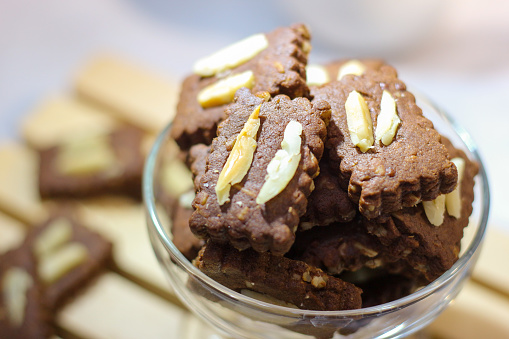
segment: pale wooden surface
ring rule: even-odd
[[[26,223],[36,223],[45,219],[49,215],[38,194],[37,184],[38,162],[38,157],[34,150],[15,142],[8,142],[0,145],[0,176],[2,183],[0,186],[0,204],[3,208],[4,212]]]
[[[120,61],[116,58],[105,55],[92,60],[77,74],[75,89],[79,95],[95,103],[107,108],[118,118],[138,126],[150,132],[157,132],[174,117],[179,87],[175,82],[169,82],[165,79],[149,72],[142,70],[126,61]]]
[[[496,227],[491,227],[488,231],[478,264],[474,271],[473,278],[487,287],[503,294],[509,298],[509,236],[498,228]]]
[[[26,233],[25,227],[22,223],[0,212],[0,253],[3,253],[18,246],[23,240]]]
[[[102,235],[114,243],[114,256],[115,262],[119,269],[128,274],[138,278],[148,285],[153,285],[158,288],[165,291],[170,291],[168,284],[158,263],[149,242],[143,207],[140,203],[127,199],[112,198],[108,198],[91,201],[82,202],[78,208],[81,221],[86,225]]]
[[[149,292],[137,285],[114,273],[109,273],[102,276],[89,287],[86,292],[62,310],[57,317],[57,323],[69,332],[75,333],[84,338],[96,338],[100,339],[117,338],[135,339],[140,338],[178,338],[182,330],[181,326],[190,313]]]
[[[505,298],[493,291],[473,282],[468,282],[457,299],[431,324],[427,330],[431,333],[443,338],[459,339],[464,338],[498,338],[503,339],[509,337],[509,299]]]
[[[103,111],[92,106],[88,105],[62,94],[63,95],[54,95],[44,100],[33,108],[22,122],[20,129],[26,143],[34,148],[38,148],[42,149],[54,146],[63,141],[83,132],[90,133],[106,133],[112,130],[119,122]],[[71,113],[73,119],[68,119]]]

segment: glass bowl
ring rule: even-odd
[[[486,228],[489,209],[489,189],[486,174],[477,147],[467,132],[434,104],[421,95],[416,95],[417,102],[425,114],[434,124],[436,129],[451,140],[456,147],[464,150],[469,157],[479,163],[480,169],[476,178],[474,208],[462,242],[462,250],[458,261],[446,272],[436,280],[415,292],[403,298],[373,307],[343,311],[314,311],[290,308],[255,299],[226,288],[201,272],[179,252],[172,241],[170,220],[157,193],[161,184],[160,163],[164,160],[166,149],[171,142],[169,135],[170,125],[166,127],[158,137],[147,159],[143,181],[144,202],[146,210],[149,235],[157,258],[174,292],[189,309],[217,329],[228,336],[239,338],[328,338],[332,337],[365,338],[394,338],[406,336],[424,327],[437,317],[457,295],[470,275],[478,258]]]

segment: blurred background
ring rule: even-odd
[[[45,98],[55,93],[72,92],[75,74],[91,59],[102,53],[114,54],[172,82],[177,82],[189,73],[195,60],[251,34],[270,31],[276,27],[301,22],[308,24],[313,35],[310,62],[317,63],[352,57],[381,57],[397,68],[400,76],[410,87],[426,94],[467,129],[479,146],[490,179],[492,204],[489,227],[509,236],[509,214],[505,212],[509,202],[509,181],[506,174],[509,167],[508,135],[509,107],[507,100],[509,93],[509,2],[502,0],[419,0],[412,1],[392,0],[383,1],[369,0],[305,1],[301,0],[215,1],[105,0],[70,1],[60,0],[0,0],[0,142],[21,139],[19,126],[28,113]]]
[[[509,2],[502,0],[418,0],[409,2],[395,0],[381,1],[314,1],[312,7],[305,1],[213,1],[103,0],[75,1],[53,0],[42,1],[30,0],[0,0],[0,139],[17,138],[18,124],[25,113],[50,92],[66,90],[75,71],[97,53],[112,52],[144,66],[162,75],[178,79],[190,72],[194,60],[250,34],[271,30],[278,26],[300,21],[309,24],[314,37],[310,62],[330,61],[337,58],[366,56],[383,57],[397,68],[403,81],[425,93],[464,125],[474,136],[486,161],[492,185],[492,221],[509,232],[509,218],[504,209],[508,202],[509,181],[505,177],[509,153],[505,146],[509,116],[505,98],[509,92]]]

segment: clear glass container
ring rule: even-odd
[[[157,194],[160,184],[159,165],[165,155],[165,149],[170,142],[169,131],[171,126],[167,126],[158,137],[146,162],[143,184],[144,201],[146,210],[149,235],[157,258],[168,279],[169,283],[178,297],[190,310],[227,336],[238,338],[328,338],[333,336],[340,338],[397,338],[406,336],[424,327],[437,317],[457,295],[470,275],[478,258],[486,228],[489,209],[489,189],[486,173],[476,145],[466,131],[435,105],[421,95],[416,95],[418,105],[423,109],[424,115],[432,121],[439,132],[449,138],[455,146],[464,150],[469,157],[479,163],[480,171],[476,178],[474,208],[462,242],[462,249],[459,260],[446,272],[436,280],[419,290],[403,298],[373,307],[344,311],[314,311],[290,308],[257,300],[224,287],[201,272],[179,252],[172,242],[171,225]]]

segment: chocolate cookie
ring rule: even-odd
[[[54,310],[100,272],[111,259],[112,251],[112,244],[97,234],[79,224],[70,216],[64,214],[53,217],[41,225],[35,227],[28,233],[24,243],[35,255],[39,275],[44,291],[43,300],[50,309]]]
[[[306,212],[302,217],[299,226],[300,230],[306,230],[315,226],[324,226],[329,225],[335,222],[346,222],[351,220],[355,217],[357,208],[350,200],[347,193],[339,184],[338,177],[329,169],[328,159],[322,159],[319,164],[320,166],[320,174],[314,180],[315,188],[309,197],[308,202],[308,206]]]
[[[468,226],[469,218],[472,212],[472,205],[474,198],[474,178],[478,171],[478,165],[467,157],[463,151],[454,147],[448,139],[442,136],[442,142],[447,148],[452,159],[461,158],[466,162],[459,183],[459,215],[452,217],[448,200],[443,210],[443,222],[432,224],[426,214],[426,208],[421,203],[414,207],[406,208],[393,213],[387,222],[380,224],[370,222],[366,223],[369,231],[377,236],[384,245],[389,248],[400,247],[404,244],[413,243],[405,255],[405,259],[411,267],[424,276],[427,280],[432,281],[449,269],[458,258],[464,227]]]
[[[279,28],[267,34],[259,34],[255,37],[261,38],[266,45],[262,46],[259,51],[239,64],[235,63],[229,66],[203,74],[194,74],[187,77],[184,81],[182,87],[176,115],[172,126],[171,137],[175,139],[181,148],[187,150],[193,145],[199,143],[209,144],[216,135],[216,129],[219,123],[226,118],[224,110],[228,99],[215,100],[211,103],[202,101],[204,90],[209,89],[220,81],[230,79],[234,76],[252,72],[245,85],[251,88],[252,92],[267,91],[272,96],[280,94],[286,94],[292,98],[304,96],[309,97],[309,89],[306,83],[305,68],[310,47],[309,43],[310,35],[305,25],[295,25],[285,28]],[[236,85],[225,85],[220,93],[229,92],[224,87],[232,88]],[[223,56],[225,60],[235,53],[231,51],[230,55]],[[233,99],[234,90],[230,96]],[[249,50],[249,47],[241,49]]]
[[[195,188],[190,189],[178,195],[188,184],[181,185],[184,181],[188,182],[188,173],[183,174],[182,169],[189,173],[188,167],[190,168],[195,187],[199,184],[199,181],[205,170],[207,156],[211,147],[203,144],[197,144],[190,149],[185,160],[187,167],[178,159],[174,159],[170,164],[167,175],[172,177],[171,181],[167,176],[164,188],[159,191],[158,201],[160,201],[165,211],[171,220],[171,232],[173,236],[172,241],[180,252],[189,260],[193,260],[204,243],[204,241],[196,237],[191,231],[189,225],[189,219],[193,211],[192,202],[195,196]],[[175,166],[177,161],[179,166]]]
[[[52,332],[48,310],[44,304],[42,295],[43,291],[38,277],[35,259],[29,249],[25,245],[0,256],[0,338],[6,338],[21,339],[30,338],[45,339],[50,337]]]
[[[39,189],[42,198],[80,198],[108,194],[125,194],[141,199],[141,178],[143,169],[144,157],[141,151],[142,131],[136,128],[126,126],[118,129],[110,134],[99,136],[90,136],[78,137],[63,144],[49,148],[40,152]]]
[[[363,308],[384,304],[404,297],[410,294],[422,285],[417,279],[395,274],[384,274],[374,277],[356,285],[363,290],[362,300]]]
[[[210,152],[211,147],[203,144],[198,144],[193,146],[190,150],[187,158],[187,162],[192,173],[195,189],[198,191],[202,175],[205,173],[206,169],[207,162],[207,158]]]
[[[352,201],[359,204],[359,211],[368,218],[374,218],[397,211],[404,207],[413,206],[422,200],[434,200],[439,194],[450,193],[457,183],[457,171],[455,165],[450,161],[446,148],[440,141],[440,135],[434,130],[432,122],[424,117],[420,108],[416,105],[414,96],[406,90],[405,84],[395,77],[393,69],[389,67],[383,67],[377,72],[367,72],[361,75],[348,75],[339,80],[311,89],[315,100],[326,100],[331,104],[332,112],[327,144],[333,169],[338,171],[341,185],[346,188]]]
[[[171,216],[172,222],[172,226],[171,230],[173,237],[172,241],[180,252],[190,261],[194,259],[203,245],[204,245],[204,241],[196,237],[191,231],[189,225],[189,219],[193,211],[191,205],[185,206],[185,201],[179,201],[174,208]],[[182,197],[178,200],[183,200]]]
[[[294,233],[298,225],[300,216],[305,213],[308,197],[313,187],[313,179],[319,172],[318,163],[322,155],[327,122],[330,114],[330,107],[326,102],[315,101],[314,105],[304,98],[298,98],[291,100],[285,95],[278,96],[267,102],[268,96],[263,94],[259,97],[251,94],[248,89],[242,89],[237,92],[235,102],[227,107],[228,117],[218,128],[218,137],[214,139],[207,163],[206,171],[200,182],[200,186],[193,204],[195,211],[190,220],[190,225],[193,232],[202,238],[209,238],[219,242],[229,242],[238,249],[245,249],[251,247],[260,252],[268,251],[281,255],[288,251],[294,240]]]
[[[468,224],[468,220],[472,210],[474,178],[478,170],[478,166],[469,160],[461,150],[454,148],[448,140],[442,137],[442,141],[449,151],[451,158],[461,158],[465,160],[465,167],[460,180],[461,213],[459,217],[451,216],[446,208],[440,225],[434,225],[429,221],[422,203],[414,207],[405,208],[390,215],[386,221],[370,220],[360,216],[350,223],[334,224],[324,227],[316,227],[304,232],[297,233],[296,241],[288,255],[290,258],[301,260],[320,268],[331,274],[336,274],[344,271],[356,271],[363,267],[382,268],[387,271],[413,278],[420,277],[428,281],[434,280],[452,266],[458,257],[463,230]]]
[[[368,233],[364,224],[364,217],[358,216],[353,221],[342,223],[335,223],[327,226],[315,227],[309,230],[302,232],[297,232],[296,236],[296,240],[290,251],[286,256],[296,260],[301,260],[311,265],[322,269],[327,273],[336,275],[346,271],[356,271],[364,267],[375,268],[380,267],[399,260],[401,256],[397,251],[389,251],[376,236]]]
[[[204,273],[216,281],[233,290],[240,291],[245,289],[268,295],[272,297],[294,305],[302,309],[317,310],[338,310],[355,309],[361,307],[361,290],[353,285],[326,274],[321,270],[308,265],[301,261],[292,260],[284,257],[271,255],[270,253],[259,253],[250,249],[243,251],[239,251],[227,244],[221,245],[209,241],[202,249],[195,261],[195,265]]]

